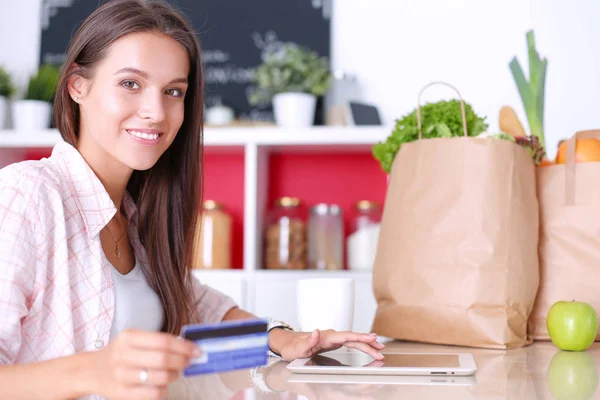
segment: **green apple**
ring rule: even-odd
[[[547,374],[547,381],[551,394],[558,400],[584,400],[591,399],[597,390],[598,382],[598,371],[595,361],[589,352],[574,352],[558,351],[553,357],[548,367]]]
[[[598,317],[597,313],[593,307],[586,303],[574,301],[558,301],[549,310],[546,320],[546,324],[551,340],[556,346],[562,350],[575,351],[583,351],[588,349],[592,344],[596,337],[598,329]]]

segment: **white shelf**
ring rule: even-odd
[[[325,147],[333,151],[337,148],[352,149],[362,149],[369,148],[377,142],[385,140],[393,128],[376,126],[377,127],[313,127],[305,129],[283,129],[276,127],[236,128],[206,128],[204,134],[204,144],[208,147],[246,147],[252,145],[280,150],[284,148],[295,147],[312,150]],[[0,130],[0,148],[47,148],[62,140],[57,130],[52,129],[38,131],[26,132],[11,130]]]
[[[350,278],[361,281],[369,281],[372,277],[372,271],[363,271],[341,270],[337,271],[317,270],[308,269],[306,270],[266,270],[262,269],[256,271],[254,274],[256,279],[267,280],[295,280],[307,278]]]
[[[345,270],[333,271],[306,269],[307,270],[272,270],[258,269],[251,274],[258,279],[271,280],[287,280],[285,279],[296,280],[306,278],[337,278],[342,277],[347,278],[351,278],[359,280],[371,280],[373,271],[359,271]],[[221,280],[238,279],[244,279],[248,271],[241,269],[218,270],[202,269],[194,269],[193,273],[196,277],[201,278],[208,277]]]
[[[50,130],[46,130],[33,132],[24,132],[13,130],[0,130],[0,148],[16,148],[20,149],[27,148],[44,148],[53,147],[56,143],[62,139],[56,130]]]

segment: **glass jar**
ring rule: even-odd
[[[377,250],[380,227],[382,215],[382,209],[381,204],[373,201],[363,200],[356,203],[354,207],[354,214],[351,216],[349,233],[346,244],[348,268],[351,270],[369,270],[373,268],[374,263]]]
[[[288,269],[297,270],[306,269],[307,265],[306,256],[307,245],[306,240],[306,219],[304,210],[299,199],[294,197],[282,197],[276,201],[273,209],[269,211],[266,219],[264,263],[264,268],[269,269]]]
[[[335,204],[326,204],[322,203],[311,208],[308,223],[308,264],[310,269],[329,270],[339,270],[343,269],[343,244],[344,240],[343,227],[343,214],[341,208]]]
[[[203,208],[201,214],[202,218],[199,220],[194,248],[194,261],[192,267],[196,269],[231,269],[231,231],[232,221],[230,215],[224,211],[223,205],[213,200],[206,200],[203,204]]]

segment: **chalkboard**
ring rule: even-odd
[[[170,0],[169,2],[182,10],[194,26],[201,44],[205,69],[205,102],[207,107],[217,104],[224,104],[233,108],[238,119],[253,121],[274,121],[270,104],[253,107],[248,104],[248,95],[255,88],[252,81],[253,73],[265,55],[285,42],[291,41],[310,48],[322,56],[330,57],[330,40],[331,0]],[[43,0],[40,63],[62,64],[68,43],[79,24],[100,4],[97,0]]]

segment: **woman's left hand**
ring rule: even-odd
[[[382,360],[384,357],[380,352],[385,346],[377,341],[377,334],[368,334],[345,331],[340,332],[333,330],[316,330],[313,332],[295,332],[285,331],[285,339],[282,334],[281,344],[279,349],[282,357],[286,360],[292,361],[298,358],[308,358],[320,353],[338,349],[343,346],[359,350],[367,354],[376,360]]]

